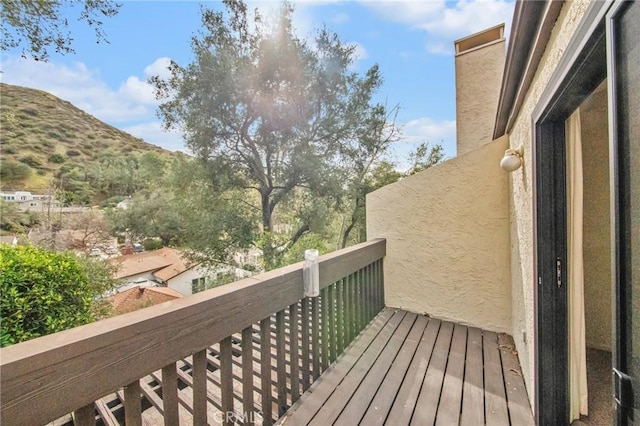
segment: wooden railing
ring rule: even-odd
[[[320,257],[320,297],[304,298],[302,263],[283,268],[181,299],[4,348],[0,352],[1,425],[44,425],[49,422],[95,425],[97,420],[104,424],[142,425],[143,420],[148,424],[273,424],[344,350],[384,305],[382,259],[385,254],[385,240],[374,240]]]

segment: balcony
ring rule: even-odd
[[[320,257],[320,297],[304,298],[301,263],[280,269],[188,297],[5,348],[0,351],[1,421],[2,425],[71,424],[83,425],[272,424],[458,424],[533,424],[530,407],[511,337],[384,306],[383,262],[386,240],[375,240]]]

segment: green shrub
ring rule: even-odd
[[[19,159],[20,162],[29,166],[33,168],[38,168],[42,166],[42,163],[40,159],[33,155],[27,155],[20,158]]]
[[[56,164],[60,164],[64,163],[65,159],[63,155],[57,153],[52,155],[49,158],[49,162]]]
[[[29,177],[33,170],[27,165],[23,163],[18,162],[11,160],[7,160],[3,159],[0,162],[0,179],[4,184],[9,185],[14,184],[20,181]]]
[[[116,195],[108,198],[101,203],[100,202],[100,207],[105,208],[115,208],[117,205],[119,203],[125,199],[125,196],[120,195]]]
[[[15,154],[17,153],[17,149],[15,147],[11,146],[6,146],[6,145],[1,147],[2,153],[3,154]]]
[[[2,321],[0,327],[0,346],[5,346],[88,323],[94,320],[92,308],[94,298],[98,295],[81,261],[72,254],[51,252],[32,246],[25,247],[2,244],[0,250],[0,307],[2,314]]]
[[[147,239],[143,241],[144,250],[145,249],[146,251],[150,251],[162,248],[163,244],[161,239]]]

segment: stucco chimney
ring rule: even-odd
[[[504,23],[455,41],[456,105],[457,153],[459,155],[474,149],[492,140],[493,130],[498,104],[505,60],[505,50]]]

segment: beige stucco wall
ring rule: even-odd
[[[500,92],[505,58],[505,43],[504,38],[491,44],[476,48],[456,55],[455,60],[456,86],[456,114],[457,154],[459,155],[472,150],[491,140],[493,135],[493,130]]]
[[[575,0],[564,4],[549,41],[539,67],[509,136],[510,145],[514,148],[522,144],[524,148],[525,156],[524,166],[509,175],[510,182],[511,240],[511,263],[513,335],[519,354],[520,361],[532,406],[534,402],[534,359],[535,353],[533,340],[535,323],[534,308],[534,276],[533,208],[532,165],[532,113],[551,77],[588,6],[588,0]]]
[[[511,332],[511,293],[509,263],[509,223],[507,174],[498,166],[508,143],[507,137],[498,140],[371,193],[367,197],[367,233],[370,238],[387,238],[387,254],[385,260],[385,300],[387,305],[446,319],[458,321],[491,330]]]
[[[603,83],[580,107],[582,137],[584,214],[583,225],[585,318],[586,328],[586,345],[590,347],[611,351],[612,339],[611,278],[610,200],[609,179],[607,105],[606,83]]]

